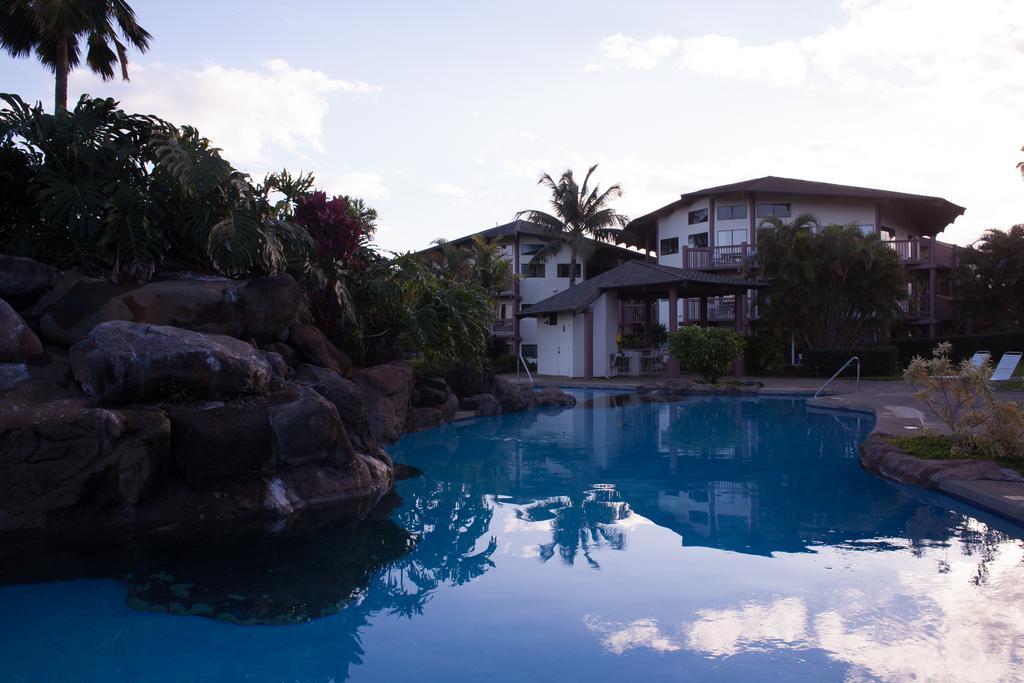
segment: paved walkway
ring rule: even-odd
[[[946,427],[915,397],[912,388],[901,380],[863,380],[858,388],[854,381],[843,379],[830,384],[825,395],[807,400],[811,407],[862,411],[876,416],[874,432],[899,436],[911,436],[925,432],[948,433]],[[1020,524],[1024,525],[1024,482],[976,480],[946,480],[939,485],[941,491]],[[565,388],[595,388],[632,390],[644,384],[663,379],[663,376],[618,377],[607,379],[582,380],[551,376],[533,376],[536,386],[557,386]],[[813,396],[823,383],[824,379],[777,377],[749,377],[745,380],[759,381],[764,385],[761,394]],[[999,391],[1000,398],[1024,402],[1024,391]],[[520,381],[527,381],[524,373]]]

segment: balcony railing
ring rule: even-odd
[[[926,292],[922,292],[911,295],[909,298],[897,302],[901,317],[908,320],[914,320],[930,318],[932,313],[930,295]]]
[[[702,270],[714,270],[718,269],[735,270],[742,268],[749,258],[756,253],[754,246],[745,243],[740,245],[705,247],[684,247],[682,251],[683,268]]]
[[[730,296],[723,297],[709,297],[707,305],[707,322],[724,322],[735,321],[736,313],[735,298]],[[685,321],[689,323],[697,323],[700,319],[700,299],[686,299],[686,312]],[[745,300],[747,321],[758,319],[759,313],[756,298],[747,296]]]
[[[497,319],[491,323],[491,335],[497,337],[512,337],[514,330],[514,319]]]
[[[643,304],[623,304],[622,309],[622,317],[621,324],[633,326],[640,325],[644,323],[645,316]]]

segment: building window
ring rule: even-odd
[[[533,255],[539,252],[543,248],[544,244],[537,244],[527,243],[520,246],[522,256],[523,255]]]
[[[675,254],[679,252],[679,238],[670,238],[668,239],[664,239],[660,241],[660,255],[666,255]]]
[[[503,320],[508,319],[508,305],[503,303],[498,305],[497,316],[496,316],[499,320]]]
[[[716,232],[716,247],[734,246],[738,246],[747,241],[748,241],[749,233],[747,229],[737,229],[733,230],[721,230]]]
[[[688,246],[695,248],[704,248],[708,247],[708,232],[692,234],[688,238]]]
[[[526,278],[544,278],[546,275],[545,263],[523,263],[521,266],[521,275]]]
[[[718,220],[724,220],[747,219],[747,204],[736,204],[735,205],[721,206],[717,207],[716,214]]]
[[[522,356],[528,358],[537,358],[537,352],[538,344],[521,344],[520,349]]]
[[[787,218],[791,216],[791,204],[787,203],[766,203],[764,204],[758,204],[756,210],[756,216],[759,218],[774,216],[782,218]]]
[[[862,234],[867,236],[875,234],[875,228],[874,224],[861,224],[857,226],[859,230]]]
[[[688,212],[688,224],[697,224],[707,222],[709,213],[708,209],[700,209]]]
[[[570,264],[561,263],[557,265],[557,278],[570,278]],[[575,276],[577,279],[581,278],[582,268],[582,264],[576,263],[574,268]]]
[[[552,326],[558,326],[558,316],[557,312],[553,313],[547,313],[545,317],[545,321],[547,325]]]

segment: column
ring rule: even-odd
[[[706,327],[708,324],[708,298],[704,295],[699,298],[699,325]]]
[[[677,332],[678,326],[678,291],[676,285],[669,288],[668,317],[668,329],[669,333]],[[674,378],[679,377],[680,373],[680,367],[678,359],[671,355],[669,356],[669,377]]]

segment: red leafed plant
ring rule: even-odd
[[[324,285],[310,293],[309,300],[314,323],[330,336],[336,333],[344,315],[344,289],[340,274],[345,270],[359,270],[362,265],[358,252],[366,236],[357,212],[353,210],[347,197],[336,196],[328,200],[325,192],[316,191],[297,198],[293,221],[305,228],[317,245],[317,262],[324,276]]]

